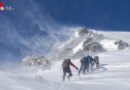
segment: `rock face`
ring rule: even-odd
[[[24,65],[33,66],[39,66],[46,67],[50,67],[50,63],[45,57],[41,56],[40,57],[36,56],[29,56],[25,57],[22,61],[22,62]]]
[[[114,47],[110,45],[114,45],[117,51],[117,47],[119,51],[120,50],[124,49],[128,47],[128,44],[125,42],[121,40],[115,42],[115,40],[114,40],[111,42],[104,42],[102,43],[103,40],[107,40],[107,38],[103,36],[104,35],[100,33],[97,31],[88,29],[84,27],[79,29],[76,32],[70,36],[70,38],[68,38],[68,40],[58,46],[58,44],[56,47],[52,48],[52,49],[48,55],[49,56],[51,56],[50,60],[62,60],[66,58],[79,58],[85,55],[95,54],[99,53],[103,51],[107,51],[108,47],[110,49],[109,47]]]
[[[115,45],[118,45],[118,50],[121,50],[126,48],[129,47],[128,43],[125,42],[121,40],[118,41],[117,42],[116,40]]]
[[[79,35],[83,35],[89,32],[87,29],[87,28],[84,27],[80,29],[79,28],[78,33]]]
[[[49,57],[51,54],[52,58],[50,58],[50,60],[54,59],[59,60],[63,60],[64,58],[68,58],[77,57],[77,58],[81,56],[86,55],[89,51],[90,53],[93,52],[102,51],[103,48],[102,47],[99,42],[100,40],[104,39],[104,36],[93,30],[88,30],[88,29],[84,27],[79,29],[71,36],[70,37],[66,42],[62,43],[62,45],[60,45],[54,48],[50,51],[52,53],[49,53]]]
[[[112,49],[110,48],[108,47],[113,47],[111,48],[117,50],[121,50],[124,49],[129,46],[128,45],[126,42],[122,41],[123,40],[117,41],[113,40],[109,42],[105,42],[102,40],[104,40],[108,41],[110,40],[107,40],[107,37],[103,37],[105,36],[97,31],[88,29],[84,27],[79,29],[76,32],[70,36],[70,38],[68,38],[68,40],[62,43],[53,46],[52,49],[51,48],[49,55],[48,53],[49,60],[62,60],[66,58],[79,58],[85,55],[95,54],[99,53],[103,51],[107,51],[108,49]],[[118,44],[118,48],[117,46]]]
[[[98,42],[94,41],[90,41],[86,40],[85,42],[84,40],[83,47],[83,51],[87,51],[92,52],[102,51],[103,49],[102,45]]]
[[[91,30],[88,30],[88,29],[84,27],[80,29],[76,32],[78,32],[78,36],[82,37],[85,36],[85,38],[92,38],[98,40],[102,40],[104,38],[103,34],[98,34]]]

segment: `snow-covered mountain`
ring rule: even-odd
[[[118,32],[110,31],[112,32],[91,30],[90,29],[89,33],[85,31],[83,34],[86,33],[85,35],[80,36],[78,32],[74,33],[70,39],[60,45],[56,45],[52,48],[52,52],[56,52],[54,53],[49,52],[51,53],[47,55],[51,57],[55,57],[52,55],[57,55],[58,52],[60,52],[68,47],[69,48],[72,50],[72,55],[73,55],[80,50],[84,51],[83,50],[83,42],[87,41],[86,40],[86,37],[91,38],[89,37],[93,38],[93,42],[98,42],[101,46],[103,49],[103,51],[95,53],[92,54],[94,55],[98,55],[100,59],[101,68],[96,70],[92,73],[87,74],[85,75],[81,75],[80,79],[79,77],[76,70],[72,68],[73,77],[72,77],[70,81],[62,82],[62,70],[61,66],[62,60],[51,61],[52,66],[50,70],[44,70],[37,68],[30,68],[19,66],[14,66],[2,65],[6,67],[4,67],[0,69],[0,90],[88,90],[117,90],[130,90],[130,59],[130,47],[120,50],[118,50],[118,45],[115,45],[114,41],[121,40],[130,44],[130,32]],[[72,61],[76,66],[80,66],[79,58],[73,59],[72,57]],[[90,35],[91,31],[94,33]],[[59,49],[54,49],[57,48]],[[69,53],[64,53],[67,54]],[[91,54],[93,53],[88,53]]]
[[[48,55],[48,56],[52,56],[49,59],[55,60],[53,59],[58,60],[68,58],[77,58],[81,57],[85,55],[94,55],[104,51],[109,51],[113,50],[115,51],[119,49],[119,50],[124,49],[129,45],[125,42],[119,39],[120,40],[116,39],[110,39],[106,37],[106,36],[102,34],[104,33],[94,30],[88,29],[84,27],[79,29],[68,39],[68,40],[64,42],[59,45],[54,46]]]

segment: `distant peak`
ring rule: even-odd
[[[78,30],[78,34],[81,35],[86,34],[84,33],[88,33],[88,29],[86,27],[82,27],[82,28]]]

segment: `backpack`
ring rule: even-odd
[[[70,63],[70,59],[65,59],[62,64],[63,69],[68,68],[69,68]]]
[[[83,63],[87,63],[88,61],[88,56],[87,58],[86,56],[82,58],[81,61]]]

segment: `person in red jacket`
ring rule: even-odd
[[[69,74],[68,77],[69,81],[71,76],[72,78],[72,73],[70,68],[70,64],[72,66],[77,70],[78,70],[78,66],[77,68],[71,61],[71,59],[65,59],[62,64],[63,72],[63,78],[62,78],[64,82],[65,80],[66,74],[68,73]]]

